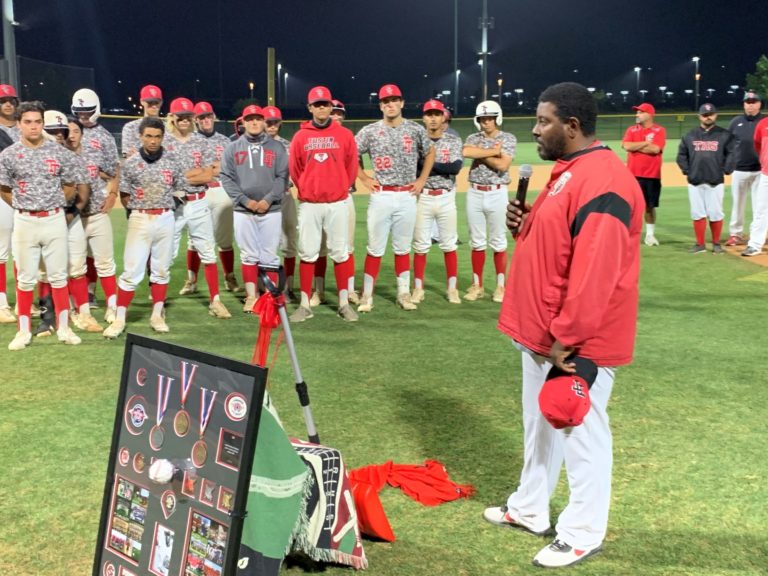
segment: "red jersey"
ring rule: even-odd
[[[630,171],[635,177],[637,177],[661,179],[662,154],[666,141],[666,132],[664,127],[654,124],[645,129],[640,123],[627,128],[622,142],[650,142],[661,148],[657,154],[650,154],[642,152],[627,152],[627,165]]]
[[[539,354],[547,356],[554,341],[577,348],[579,354],[602,366],[616,366],[632,362],[639,296],[639,247],[645,204],[639,184],[615,153],[606,147],[596,143],[588,148],[557,161],[547,185],[539,195],[518,236],[497,328],[519,343]]]
[[[758,123],[755,129],[753,138],[755,150],[759,158],[761,169],[761,173],[768,176],[768,116]]]
[[[328,125],[320,128],[310,121],[302,123],[301,128],[290,141],[289,166],[290,177],[297,187],[299,201],[321,203],[337,202],[347,198],[350,190],[356,179],[358,168],[358,151],[354,136],[351,131],[331,119]]]

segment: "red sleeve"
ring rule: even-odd
[[[665,128],[660,126],[657,139],[652,142],[660,148],[660,153],[662,153],[666,144],[666,132]]]
[[[346,158],[346,166],[349,182],[348,188],[351,188],[355,183],[357,177],[359,166],[358,150],[355,139],[351,132],[349,132],[348,141],[348,148]]]
[[[762,144],[762,138],[761,134],[764,124],[766,124],[766,119],[762,119],[758,124],[755,129],[753,137],[754,147],[756,151],[758,156],[760,156]]]
[[[289,149],[289,171],[290,179],[298,189],[303,169],[304,156],[301,152],[301,147],[300,143],[301,137],[300,133],[297,133],[292,140]]]
[[[631,131],[633,127],[631,126],[626,129],[622,142],[630,142],[634,141],[631,137]]]

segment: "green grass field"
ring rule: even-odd
[[[663,191],[657,234],[662,246],[642,249],[641,299],[635,363],[619,370],[609,411],[613,421],[615,460],[611,519],[604,553],[567,574],[661,576],[763,575],[768,568],[768,530],[766,516],[768,468],[764,447],[768,375],[760,352],[764,336],[768,270],[738,256],[685,253],[693,239],[685,190],[671,187]],[[385,257],[373,312],[350,325],[335,317],[335,298],[309,321],[292,329],[321,439],[342,451],[349,468],[386,462],[420,463],[429,458],[443,461],[454,481],[476,485],[475,498],[426,509],[394,488],[383,489],[382,500],[398,540],[392,544],[366,542],[371,576],[446,574],[453,576],[540,574],[529,562],[546,541],[492,526],[481,520],[483,507],[501,504],[515,485],[521,466],[520,355],[495,328],[498,306],[487,300],[450,306],[443,298],[444,274],[441,255],[434,247],[427,267],[427,300],[412,314],[397,310],[391,255]],[[0,573],[22,575],[90,575],[125,339],[107,343],[98,335],[84,334],[82,346],[71,348],[52,341],[36,341],[22,353],[6,351],[16,327],[0,325],[2,389],[0,423]],[[229,322],[207,316],[207,296],[177,297],[185,276],[181,257],[172,272],[168,341],[249,362],[257,334],[257,319],[237,312]],[[287,354],[282,348],[270,379],[272,396],[290,435],[306,436]],[[129,330],[151,336],[146,289],[140,290],[129,312]],[[467,288],[470,274],[466,227],[460,194],[460,288]],[[358,197],[357,252],[359,284],[365,248],[365,196]],[[566,502],[567,488],[563,478],[553,502],[553,520]],[[118,239],[126,224],[121,211],[112,214]],[[239,302],[224,292],[224,301],[236,313]],[[327,567],[326,574],[350,574],[349,568]],[[304,574],[300,567],[288,567],[285,574]]]

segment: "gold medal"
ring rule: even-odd
[[[193,446],[192,451],[192,462],[195,467],[199,468],[203,467],[207,459],[208,452],[206,443],[202,440],[198,440]]]
[[[180,410],[176,415],[174,419],[174,430],[177,436],[182,437],[186,435],[189,432],[190,426],[189,414],[185,410]]]

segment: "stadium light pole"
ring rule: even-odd
[[[699,66],[700,58],[697,56],[695,56],[691,59],[695,66],[695,78],[694,101],[694,111],[698,111],[699,103],[699,93],[700,79]]]
[[[458,0],[454,0],[454,67],[455,75],[454,98],[454,115],[458,113],[458,97],[459,79],[460,71],[458,65]]]
[[[277,67],[277,87],[276,85],[277,91],[276,100],[279,106],[281,102],[280,98],[282,97],[282,90],[280,85],[280,81],[282,76],[281,72],[282,68],[282,64],[278,62]]]
[[[253,81],[249,81],[248,84],[249,90],[249,94],[250,100],[253,100],[254,84],[254,82]]]
[[[636,75],[636,93],[640,93],[640,77],[641,67],[637,66],[633,68]]]
[[[488,58],[488,29],[494,27],[494,19],[488,17],[487,0],[483,0],[483,11],[482,16],[479,20],[479,27],[482,31],[482,39],[481,52],[478,54],[481,56],[482,78],[483,100],[487,100],[488,92],[487,80]]]
[[[461,70],[457,68],[455,72],[454,100],[454,109],[453,113],[458,115],[459,95],[459,81]]]
[[[286,71],[284,74],[284,105],[287,106],[288,104],[288,83],[289,73]]]
[[[3,80],[17,89],[19,81],[14,28],[20,24],[14,20],[13,0],[2,0],[2,27],[4,42],[4,52],[3,54],[7,69],[3,73]]]

